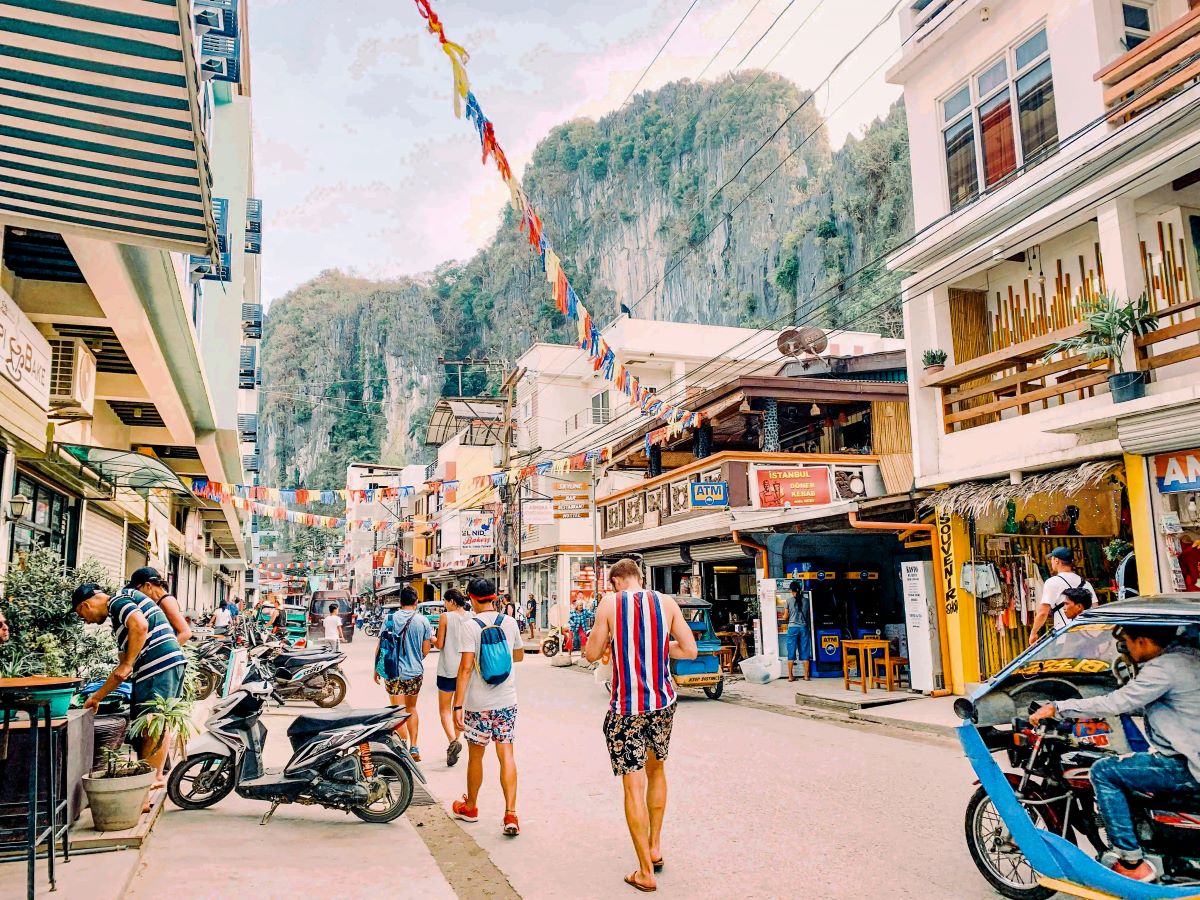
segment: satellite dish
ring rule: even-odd
[[[804,352],[813,355],[818,355],[828,348],[828,339],[826,334],[821,328],[814,326],[805,326],[799,330],[797,341]]]
[[[777,339],[777,348],[781,355],[793,357],[799,356],[804,347],[799,343],[800,331],[790,328],[782,332]]]

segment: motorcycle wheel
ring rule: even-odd
[[[414,789],[412,775],[400,759],[391,753],[373,749],[371,756],[377,778],[382,778],[387,786],[387,795],[365,807],[357,807],[352,810],[353,814],[365,822],[381,824],[393,821],[405,812],[412,800]]]
[[[543,656],[550,658],[556,655],[559,651],[559,645],[557,641],[553,639],[546,639],[542,645],[542,652]]]
[[[177,807],[187,810],[203,809],[214,805],[230,793],[235,785],[232,758],[214,753],[206,752],[190,756],[172,770],[167,787],[168,796]]]
[[[345,699],[347,692],[347,684],[343,676],[339,673],[330,673],[325,676],[326,682],[325,692],[314,700],[317,706],[324,708],[332,708],[337,706]]]
[[[204,700],[210,697],[217,688],[219,677],[216,673],[205,670],[198,675],[196,682],[197,685],[196,690],[195,700]]]
[[[1038,885],[1036,874],[1022,852],[1011,840],[1000,816],[983,787],[979,787],[968,803],[965,816],[965,834],[969,852],[979,871],[994,889],[1005,897],[1015,900],[1044,900],[1054,895],[1056,891]],[[1030,806],[1026,809],[1039,828],[1050,829],[1042,808]]]
[[[722,696],[724,687],[724,681],[723,679],[713,686],[705,686],[703,690],[705,694],[709,699],[716,700]]]

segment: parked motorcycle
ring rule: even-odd
[[[373,637],[378,637],[381,631],[383,618],[379,612],[374,612],[369,614],[365,622],[364,629],[367,635]]]
[[[543,641],[541,647],[542,654],[546,657],[551,658],[564,651],[570,649],[570,637],[560,628],[555,628]]]
[[[404,813],[413,797],[414,777],[425,784],[425,779],[395,733],[409,715],[401,708],[329,711],[296,717],[287,730],[293,756],[281,770],[266,770],[262,763],[267,730],[260,720],[265,704],[272,698],[279,700],[269,672],[257,661],[252,661],[240,687],[215,705],[202,734],[188,743],[186,758],[171,771],[167,794],[178,807],[190,810],[210,807],[235,790],[242,797],[270,802],[271,806],[260,822],[265,825],[281,803],[317,804],[350,812],[365,822],[388,823]]]
[[[346,659],[346,654],[322,649],[302,650],[284,649],[278,644],[267,644],[250,651],[252,657],[261,661],[273,677],[274,687],[282,700],[300,700],[311,701],[323,708],[337,707],[345,698],[348,690],[347,680],[339,665]]]

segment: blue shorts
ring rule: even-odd
[[[448,676],[436,675],[437,688],[440,692],[453,693],[456,689],[457,678],[452,676]]]
[[[809,628],[804,625],[789,625],[786,638],[787,657],[788,661],[811,661],[812,657],[811,637]]]
[[[182,696],[185,665],[181,663],[154,675],[136,682],[132,685],[130,718],[131,722],[144,713],[151,711],[150,704],[157,698],[177,698]]]

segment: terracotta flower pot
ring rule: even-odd
[[[931,374],[942,372],[946,366],[943,364],[935,364],[933,365],[928,365],[924,367],[924,372]]]

